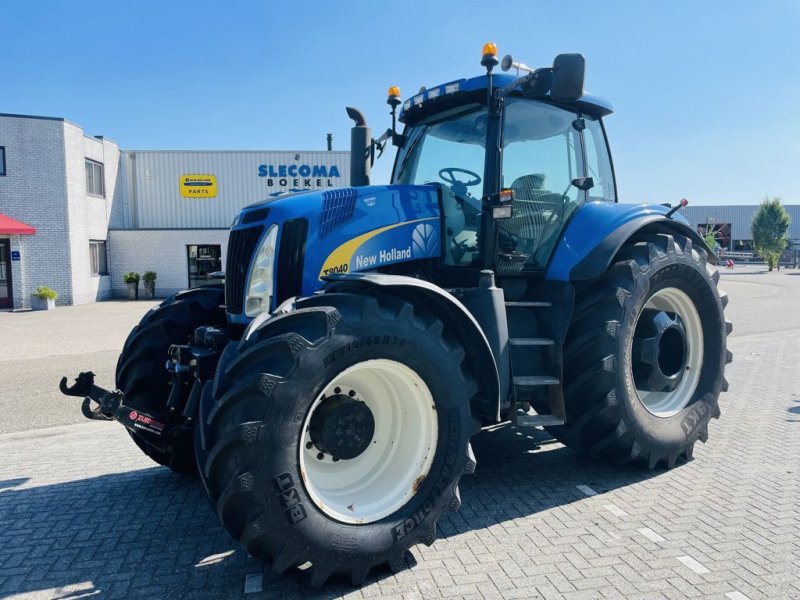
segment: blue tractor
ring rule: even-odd
[[[482,58],[485,74],[428,88],[402,103],[397,88],[390,89],[392,128],[374,141],[362,115],[353,109],[351,188],[294,193],[248,206],[235,218],[230,234],[224,287],[206,287],[179,293],[148,313],[131,333],[118,361],[116,391],[102,390],[87,372],[66,393],[85,397],[83,413],[92,418],[115,418],[128,428],[135,442],[153,459],[181,473],[197,472],[225,528],[254,555],[270,562],[278,573],[309,562],[314,586],[339,573],[360,584],[374,565],[399,566],[411,545],[434,543],[439,516],[460,506],[459,479],[477,466],[469,441],[483,426],[509,421],[519,427],[543,427],[564,444],[596,460],[668,467],[691,457],[696,441],[706,442],[710,418],[718,416],[730,330],[714,256],[674,206],[620,204],[603,121],[612,112],[609,103],[583,92],[584,58],[576,54],[558,55],[552,67],[533,69],[504,57],[500,74],[494,44],[485,45]],[[389,143],[398,147],[390,185],[370,185],[371,161]]]

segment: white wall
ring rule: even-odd
[[[36,234],[32,236],[17,236],[17,243],[12,239],[11,248],[21,252],[21,264],[12,266],[15,308],[29,307],[32,292],[40,285],[49,286],[59,293],[58,305],[72,304],[71,248],[69,241],[69,221],[67,213],[64,128],[65,122],[61,119],[0,115],[0,145],[6,148],[6,176],[0,177],[0,212],[36,228]]]
[[[120,153],[117,145],[109,140],[86,137],[82,129],[69,123],[65,123],[65,165],[67,176],[67,188],[73,297],[73,304],[82,304],[111,297],[111,276],[93,276],[91,272],[90,251],[90,240],[106,240],[117,186],[119,158]],[[86,185],[85,162],[87,158],[103,164],[104,182],[104,197],[87,195]]]
[[[142,275],[147,271],[155,271],[158,275],[156,283],[156,296],[163,297],[188,288],[188,245],[217,244],[221,246],[223,271],[226,263],[229,230],[225,229],[147,230],[138,229],[113,229],[108,232],[109,269],[112,274],[111,281],[113,297],[127,297],[127,287],[123,279],[125,273],[136,272]],[[140,283],[140,298],[143,293],[143,283]]]

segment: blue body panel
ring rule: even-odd
[[[280,255],[282,229],[281,224],[290,219],[304,218],[308,220],[308,231],[302,283],[302,295],[309,295],[323,287],[321,277],[327,274],[363,271],[394,263],[430,258],[438,258],[441,254],[441,227],[438,191],[434,186],[409,185],[387,185],[305,192],[281,197],[246,207],[238,217],[232,231],[264,224],[266,232],[271,224],[279,225],[276,256]],[[270,208],[266,220],[240,225],[246,214],[265,207]],[[247,322],[249,318],[237,316],[236,321]],[[280,268],[276,261],[277,276],[280,277]]]
[[[609,235],[634,221],[654,221],[662,219],[670,208],[656,204],[622,204],[603,202],[591,202],[580,207],[569,223],[556,249],[546,273],[546,279],[565,281],[569,281],[571,270],[601,244]],[[680,222],[688,226],[688,223],[682,215],[674,214],[670,220]]]

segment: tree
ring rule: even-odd
[[[761,203],[752,221],[751,227],[754,250],[767,262],[770,272],[777,265],[780,254],[787,246],[788,239],[787,232],[791,221],[779,198],[771,198],[767,196]]]

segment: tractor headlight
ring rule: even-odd
[[[245,301],[245,316],[254,317],[270,308],[273,289],[273,278],[275,249],[278,229],[278,225],[271,225],[263,239],[251,264],[248,276],[248,289]]]

